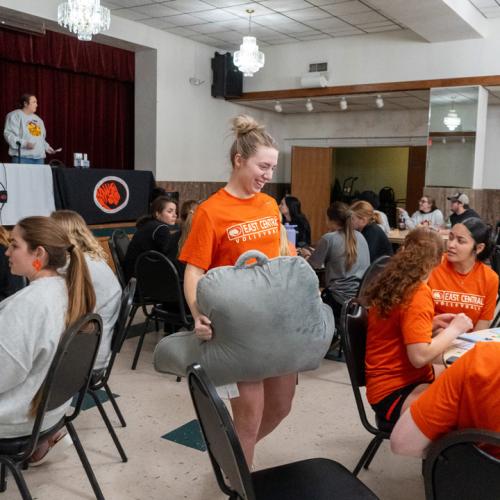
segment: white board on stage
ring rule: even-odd
[[[0,223],[3,225],[15,225],[17,221],[25,217],[36,215],[48,216],[55,208],[52,172],[51,167],[46,165],[4,164],[0,164],[0,182],[6,186],[8,193],[8,199],[0,213]]]

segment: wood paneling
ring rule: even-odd
[[[330,194],[332,182],[333,160],[333,148],[299,147],[292,147],[291,194],[301,200],[302,210],[310,222],[313,242],[318,240],[327,231],[326,218],[326,211],[330,203]]]
[[[406,209],[410,215],[418,209],[418,202],[423,193],[423,189],[425,184],[425,174],[426,164],[427,146],[409,147],[409,150],[406,201]]]
[[[423,80],[398,82],[387,82],[353,85],[349,85],[320,88],[298,89],[291,89],[251,92],[244,93],[238,98],[226,99],[235,101],[256,100],[276,100],[292,98],[300,98],[369,93],[399,91],[424,90],[432,88],[476,85],[487,86],[491,86],[500,85],[500,75],[492,75],[490,76],[481,76],[456,78]]]
[[[487,222],[495,226],[500,219],[500,189],[482,189],[478,190],[455,187],[425,187],[424,192],[435,198],[437,207],[442,211],[445,218],[446,219],[450,213],[450,203],[447,199],[447,197],[457,192],[464,193],[468,195],[470,202],[470,206]]]

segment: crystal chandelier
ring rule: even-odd
[[[461,123],[461,119],[454,108],[454,104],[452,101],[452,105],[451,108],[448,112],[448,114],[444,117],[443,122],[446,127],[451,131],[454,131]]]
[[[100,0],[69,0],[58,5],[58,23],[72,32],[76,34],[78,39],[84,41],[90,41],[93,35],[97,34],[102,31],[108,30],[110,26],[110,10],[100,5]]]
[[[235,52],[233,58],[234,63],[243,74],[247,77],[251,77],[264,66],[265,59],[265,55],[260,51],[255,37],[251,35],[251,14],[255,11],[252,9],[247,9],[246,11],[249,15],[249,35],[243,37],[243,41],[240,46],[240,50]]]

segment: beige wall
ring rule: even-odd
[[[408,147],[373,147],[371,148],[342,148],[336,149],[335,156],[334,175],[339,181],[342,187],[344,179],[351,176],[357,176],[358,178],[353,187],[355,191],[373,190],[377,193],[385,186],[391,186],[394,190],[396,199],[406,199],[406,191],[409,151]]]

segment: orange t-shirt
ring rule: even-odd
[[[421,283],[406,304],[394,307],[388,318],[381,318],[376,307],[370,307],[368,315],[368,326],[365,361],[367,397],[370,404],[376,404],[396,390],[414,383],[429,383],[433,381],[434,375],[431,363],[418,369],[411,364],[407,354],[406,346],[415,343],[430,343],[432,339],[432,324],[434,313],[434,306],[430,289],[426,284]]]
[[[500,432],[500,343],[488,342],[478,342],[474,348],[462,356],[449,368],[411,405],[410,409],[413,420],[422,433],[429,439],[433,441],[453,430],[476,428]],[[487,447],[489,452],[500,458],[500,448]]]
[[[247,250],[258,250],[264,253],[268,258],[279,257],[280,225],[280,215],[276,200],[263,193],[258,193],[251,198],[245,199],[238,198],[230,194],[225,189],[221,189],[198,207],[194,215],[190,233],[180,253],[179,260],[188,263],[204,270],[226,265],[234,265],[239,256]]]
[[[462,312],[469,316],[474,325],[480,320],[486,320],[491,321],[494,317],[499,281],[498,275],[490,268],[478,260],[472,270],[466,275],[459,274],[445,256],[440,265],[433,270],[428,281],[434,301],[436,314],[447,313],[458,313]]]

